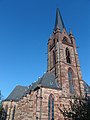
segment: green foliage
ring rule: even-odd
[[[6,120],[7,113],[6,112],[2,105],[2,95],[0,90],[0,120]]]
[[[67,118],[71,120],[90,120],[90,100],[88,99],[76,99],[78,98],[74,99],[72,100],[74,101],[70,100],[70,107],[68,108],[66,108],[64,104],[62,109],[61,110],[59,106],[59,109],[63,115],[66,120]]]
[[[2,105],[2,102],[0,102],[0,120],[6,120],[7,114],[5,110]]]
[[[3,109],[1,105],[0,106],[0,120],[1,118]]]

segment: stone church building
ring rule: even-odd
[[[69,105],[69,101],[70,99],[74,99],[76,97],[84,97],[86,92],[89,94],[90,92],[90,88],[82,79],[82,75],[79,61],[78,54],[76,49],[76,45],[74,36],[72,32],[70,31],[69,35],[67,32],[59,10],[58,8],[56,11],[56,18],[54,30],[52,36],[49,38],[48,43],[48,65],[47,72],[40,78],[34,83],[28,87],[22,86],[16,86],[15,88],[3,103],[3,107],[6,109],[7,113],[7,119],[5,120],[64,120],[64,118],[60,111],[58,107],[62,108],[64,104],[67,108]]]

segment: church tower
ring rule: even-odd
[[[13,120],[11,119],[18,120],[65,120],[65,118],[61,112],[60,112],[59,108],[63,110],[63,106],[64,104],[65,108],[69,108],[70,104],[70,100],[73,100],[76,96],[76,98],[80,97],[84,97],[84,89],[86,93],[88,92],[90,97],[90,87],[86,85],[82,78],[80,67],[77,50],[76,49],[75,39],[74,36],[71,31],[70,31],[69,35],[67,32],[63,21],[60,13],[59,9],[57,9],[56,14],[56,18],[54,30],[52,35],[48,41],[48,67],[47,71],[44,75],[31,85],[29,87],[21,86],[16,86],[16,87],[7,98],[3,103],[4,108],[7,112],[7,120]],[[85,85],[85,90],[84,88]]]
[[[83,95],[83,85],[82,76],[81,72],[80,67],[78,56],[77,50],[76,49],[76,45],[74,36],[70,30],[70,32],[69,34],[67,33],[62,17],[58,8],[57,7],[56,14],[56,18],[54,30],[52,36],[49,38],[48,43],[48,73],[54,73],[55,75],[56,80],[58,87],[60,87],[61,88],[63,92],[67,92],[71,94],[79,95]]]

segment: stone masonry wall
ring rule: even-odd
[[[11,101],[4,101],[3,103],[3,107],[7,113],[7,117],[6,120],[12,120],[13,116],[14,117],[16,106],[17,108],[17,102]]]
[[[36,120],[36,117],[39,120],[48,120],[48,102],[50,94],[53,94],[54,96],[54,112],[55,120],[64,120],[63,116],[59,110],[58,107],[62,108],[63,107],[63,103],[66,107],[69,106],[70,94],[68,94],[68,97],[65,97],[67,93],[64,92],[60,90],[51,89],[49,88],[43,88],[45,87],[41,88],[35,91],[31,92],[31,94],[27,94],[27,96],[20,100],[17,105],[15,116],[15,120]]]

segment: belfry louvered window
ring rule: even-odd
[[[68,48],[66,48],[66,59],[67,63],[68,63],[72,64],[71,63],[70,53]]]
[[[54,97],[52,93],[49,97],[48,104],[48,120],[54,120]]]
[[[71,68],[70,67],[68,71],[68,75],[69,85],[70,93],[74,93],[74,89],[73,80],[73,72]]]
[[[65,36],[63,39],[63,43],[67,43],[68,41],[68,40]]]
[[[55,66],[56,62],[56,55],[54,50],[53,52],[53,66]]]

